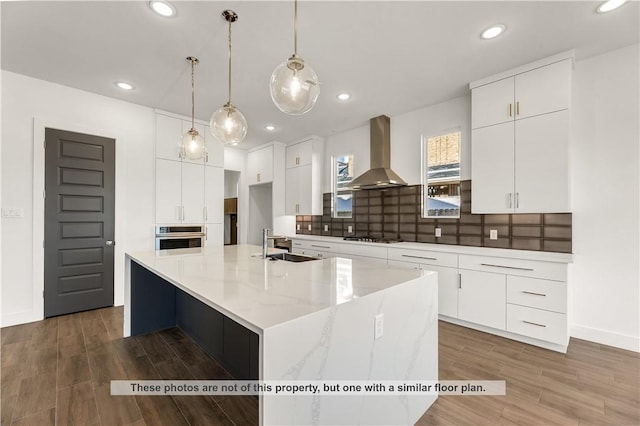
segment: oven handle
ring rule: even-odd
[[[205,233],[201,232],[197,233],[182,233],[160,234],[156,234],[156,238],[159,239],[174,239],[195,238],[200,238],[205,236]]]

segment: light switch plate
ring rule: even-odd
[[[312,231],[312,226],[310,223],[308,226],[308,231]]]
[[[441,228],[435,228],[435,237],[440,237],[442,236],[441,232]]]
[[[381,313],[374,316],[374,340],[376,340],[382,337],[384,332],[384,315],[385,314]]]
[[[497,240],[498,238],[498,234],[496,229],[490,229],[490,240]]]
[[[329,231],[329,225],[324,225],[324,231],[327,232]]]
[[[353,228],[350,224],[348,227],[348,233],[352,233],[353,232]]]
[[[23,218],[24,216],[24,212],[22,208],[15,208],[11,207],[13,208],[2,208],[2,217],[5,218]]]
[[[296,230],[299,231],[301,230],[301,228],[300,224],[296,224]]]

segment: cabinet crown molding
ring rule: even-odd
[[[557,62],[568,59],[572,59],[572,66],[575,59],[575,50],[573,49],[567,51],[520,66],[497,74],[470,82],[468,87],[471,89],[481,86],[516,75]]]

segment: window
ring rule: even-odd
[[[423,217],[434,218],[443,217],[458,218],[460,214],[460,130],[431,137],[423,137],[423,184],[424,192]]]
[[[349,155],[337,156],[332,158],[332,171],[333,201],[332,205],[333,209],[333,217],[338,218],[352,218],[352,205],[353,195],[352,191],[345,189],[354,178],[353,171],[353,155]]]

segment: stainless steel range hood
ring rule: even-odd
[[[370,169],[356,178],[348,185],[348,189],[355,190],[363,190],[378,189],[401,186],[405,186],[408,184],[394,172],[390,167],[390,117],[382,115],[370,120]]]

